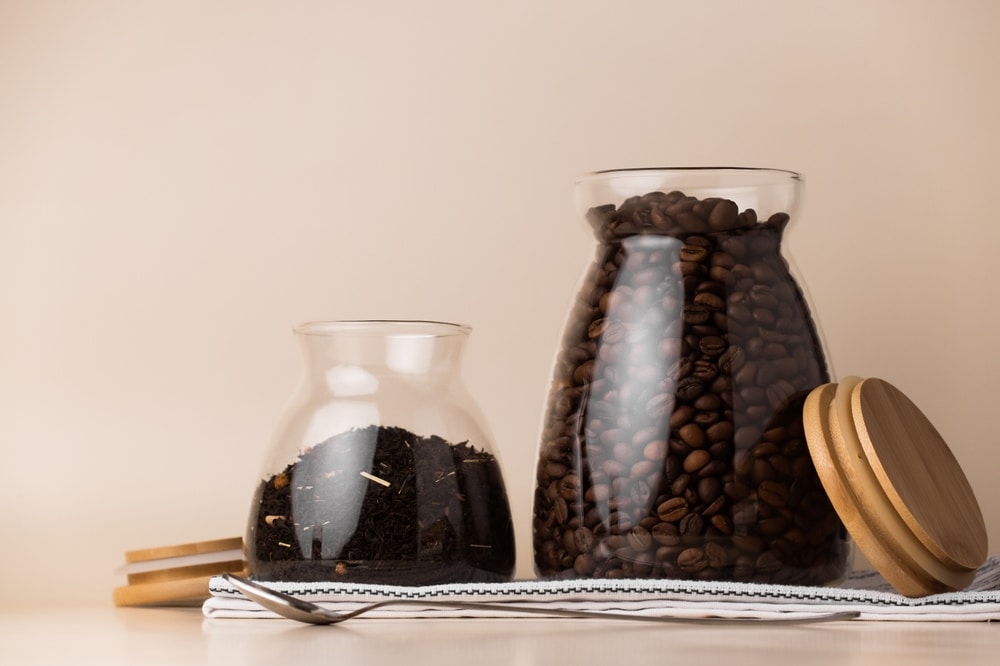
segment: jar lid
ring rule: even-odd
[[[972,488],[951,450],[929,420],[911,400],[888,382],[875,378],[846,377],[837,384],[826,384],[813,390],[805,401],[803,417],[808,445],[821,481],[833,505],[860,550],[891,585],[902,594],[912,597],[963,589],[972,582],[977,568],[986,560],[988,546],[984,520]]]
[[[239,536],[222,539],[129,551],[125,552],[125,563],[120,570],[127,575],[128,584],[113,589],[113,600],[116,606],[127,606],[177,604],[199,604],[210,595],[209,584],[212,577],[224,573],[244,573],[246,565],[243,554],[243,540]]]

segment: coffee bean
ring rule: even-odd
[[[698,471],[698,477],[709,477],[707,476],[718,477],[723,475],[728,471],[729,467],[724,461],[715,459],[717,460],[711,460]]]
[[[596,561],[593,556],[586,554],[581,554],[574,560],[574,564],[573,568],[576,574],[580,576],[592,576],[596,568]]]
[[[633,520],[626,512],[620,511],[614,511],[609,515],[608,520],[609,529],[616,534],[620,534],[629,530],[634,524]]]
[[[724,535],[731,535],[733,532],[733,527],[731,519],[725,514],[717,513],[709,518],[712,526]]]
[[[686,504],[686,493],[693,477],[689,474],[685,473],[676,477],[670,484],[669,490],[674,497],[679,500],[683,499]]]
[[[695,409],[688,405],[679,405],[674,411],[670,418],[670,426],[675,429],[678,429],[693,419],[695,414]]]
[[[723,372],[730,373],[737,372],[742,366],[746,359],[746,355],[743,348],[735,345],[730,345],[722,354],[719,359],[719,365]]]
[[[707,258],[708,254],[707,248],[701,246],[689,245],[685,245],[681,247],[679,255],[682,262],[686,262],[699,263],[703,261]]]
[[[703,381],[695,377],[691,376],[680,380],[677,386],[677,398],[682,401],[689,403],[698,398],[705,391],[705,386]]]
[[[560,524],[566,524],[569,519],[569,505],[563,497],[557,497],[553,503],[553,514],[556,522]]]
[[[701,352],[709,356],[717,356],[723,353],[727,348],[727,343],[722,337],[716,336],[705,336],[699,342],[699,348]]]
[[[700,448],[704,446],[706,442],[706,436],[703,430],[695,423],[689,423],[678,429],[678,433],[682,441],[692,448]]]
[[[703,551],[709,566],[716,569],[721,569],[729,564],[729,557],[727,551],[720,543],[712,541],[705,544]]]
[[[593,378],[594,364],[594,360],[587,360],[576,368],[573,373],[573,379],[580,384],[586,384]]]
[[[666,523],[677,522],[688,513],[688,502],[682,497],[673,497],[660,504],[657,508],[657,514],[659,519]]]
[[[704,310],[701,311],[707,315],[712,312],[716,312],[724,310],[725,306],[725,301],[719,296],[713,293],[703,292],[695,295],[692,302]],[[705,322],[709,318],[705,316]]]
[[[706,429],[705,433],[709,442],[715,443],[728,441],[732,439],[734,432],[733,423],[727,419],[714,424]]]
[[[780,507],[788,505],[789,495],[788,485],[775,481],[766,480],[761,482],[758,488],[758,495],[761,500],[772,506]]]
[[[708,225],[712,230],[721,231],[730,229],[737,224],[739,213],[739,209],[736,203],[730,200],[721,200],[713,208],[708,218]]]
[[[627,536],[629,547],[636,552],[642,552],[652,547],[653,541],[652,537],[649,531],[639,525],[630,530]]]
[[[593,550],[596,538],[592,530],[585,526],[581,526],[573,532],[573,536],[576,549],[582,553],[589,553]]]
[[[792,476],[792,463],[788,458],[782,455],[777,455],[769,458],[768,461],[779,477],[780,478],[786,478]]]
[[[687,573],[696,573],[704,569],[709,566],[709,562],[703,550],[699,548],[687,548],[680,553],[677,557],[677,564],[681,570]]]
[[[739,428],[734,434],[734,443],[738,449],[747,449],[758,441],[761,433],[760,427],[756,425],[748,425]]]
[[[723,462],[727,468],[731,467],[734,451],[734,447],[731,441],[725,439],[711,444],[708,448],[709,451],[715,461]]]
[[[666,440],[660,439],[654,439],[643,447],[643,455],[646,460],[656,462],[664,460],[668,448]]]
[[[567,501],[572,501],[577,500],[580,488],[579,479],[575,474],[569,474],[560,479],[559,484],[558,484],[560,496]]]
[[[711,460],[711,454],[707,451],[703,449],[697,449],[692,451],[684,458],[683,468],[685,472],[690,473],[696,472],[706,465]]]
[[[652,497],[652,493],[648,484],[641,480],[633,480],[629,487],[629,498],[633,507],[642,508],[645,512]]]
[[[704,521],[700,514],[696,513],[687,513],[678,524],[678,528],[681,535],[685,537],[698,536],[702,534],[704,529]]]
[[[770,551],[765,551],[758,556],[755,562],[755,567],[758,573],[763,574],[772,574],[778,572],[782,567],[782,563],[774,553]]]
[[[676,525],[669,522],[656,522],[650,529],[650,533],[654,541],[659,544],[671,546],[676,545],[680,542],[679,530]]]
[[[655,396],[645,403],[644,410],[646,415],[653,419],[660,420],[668,416],[673,408],[674,399],[672,394],[662,393]]]
[[[712,476],[703,478],[699,481],[697,488],[697,492],[700,500],[705,504],[710,504],[720,497],[722,490],[722,481],[717,477]]]

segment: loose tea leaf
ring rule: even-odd
[[[399,427],[372,426],[340,433],[302,453],[299,459],[259,485],[248,529],[248,557],[254,577],[265,580],[376,582],[409,585],[465,581],[509,580],[514,564],[513,528],[502,475],[496,457],[465,442],[453,444],[435,435],[422,437]]]

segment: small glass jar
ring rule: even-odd
[[[407,585],[508,580],[514,571],[515,553],[512,520],[502,472],[484,418],[460,379],[460,358],[471,329],[462,325],[419,321],[342,321],[306,323],[294,329],[304,351],[306,372],[299,390],[286,410],[252,502],[245,541],[250,575],[262,581],[332,581]]]
[[[781,253],[782,234],[794,211],[801,178],[793,172],[765,169],[699,168],[691,169],[642,169],[594,173],[577,182],[577,201],[599,240],[595,259],[584,277],[567,323],[550,390],[538,458],[533,514],[534,566],[541,577],[606,577],[679,578],[817,584],[839,580],[846,570],[849,551],[846,533],[818,478],[805,439],[801,410],[808,391],[829,381],[828,365],[807,302]]]

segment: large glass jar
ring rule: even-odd
[[[577,182],[577,202],[598,237],[596,259],[585,274],[558,353],[540,443],[533,513],[534,566],[541,577],[611,577],[678,578],[819,584],[840,579],[849,561],[846,533],[817,476],[803,433],[802,405],[809,390],[829,381],[828,367],[807,303],[781,252],[782,234],[793,213],[801,180],[797,173],[764,169],[698,168],[622,170],[590,174]]]
[[[459,363],[470,328],[461,325],[416,321],[309,322],[295,329],[304,351],[306,371],[299,390],[284,414],[252,502],[245,541],[250,574],[257,579],[272,581],[338,581],[405,585],[508,580],[513,573],[515,560],[513,529],[503,476],[484,418],[460,380]]]

